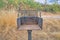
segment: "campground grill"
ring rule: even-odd
[[[19,10],[18,14],[17,23],[17,29],[20,30],[27,30],[28,32],[28,40],[32,40],[31,34],[32,30],[38,30],[42,29],[43,21],[43,19],[41,17],[41,12],[38,10]]]
[[[17,26],[19,27],[16,27],[20,30],[24,30],[22,29],[26,30],[24,29],[29,30],[33,30],[34,28],[37,29],[42,29],[43,19],[41,17],[41,12],[37,10],[20,10],[18,14],[17,22]],[[30,27],[29,28],[29,26],[30,26]],[[36,26],[36,27],[35,28],[35,26]]]

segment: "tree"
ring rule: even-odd
[[[45,4],[43,5],[45,5],[45,9],[43,10],[47,11],[47,7],[46,9],[47,4],[47,0],[45,0]]]
[[[55,4],[58,4],[58,0],[55,0]]]
[[[4,7],[6,3],[2,0],[0,0],[0,8],[3,8]]]

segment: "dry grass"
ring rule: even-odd
[[[27,40],[27,31],[18,31],[17,28],[16,24],[17,12],[13,11],[8,12],[10,11],[1,11],[0,14],[0,40]],[[31,39],[36,40],[60,40],[60,32],[59,34],[60,30],[60,20],[56,19],[44,19],[43,23],[44,21],[43,26],[43,30],[33,30],[32,35],[33,38]],[[56,35],[55,33],[56,31]]]
[[[44,19],[44,22],[43,25],[44,23],[43,27],[46,31],[53,32],[60,32],[60,19]]]

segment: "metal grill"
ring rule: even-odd
[[[42,30],[43,19],[39,17],[41,17],[40,11],[36,10],[20,10],[18,14],[17,23],[18,29],[21,30],[27,30],[28,34],[28,40],[32,40],[32,36],[31,33],[32,35],[32,30],[40,30],[40,27]],[[38,17],[37,18],[37,16],[38,16]],[[39,25],[39,26],[38,27],[38,25]]]
[[[32,16],[30,17],[34,16],[35,16],[35,17],[39,15],[38,12],[41,12],[37,10],[20,10],[18,14],[18,17],[27,16]]]

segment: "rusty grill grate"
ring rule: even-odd
[[[40,15],[41,17],[40,11],[36,10],[20,10],[18,14],[18,17],[25,16],[36,16]],[[38,13],[39,11],[39,15]]]

